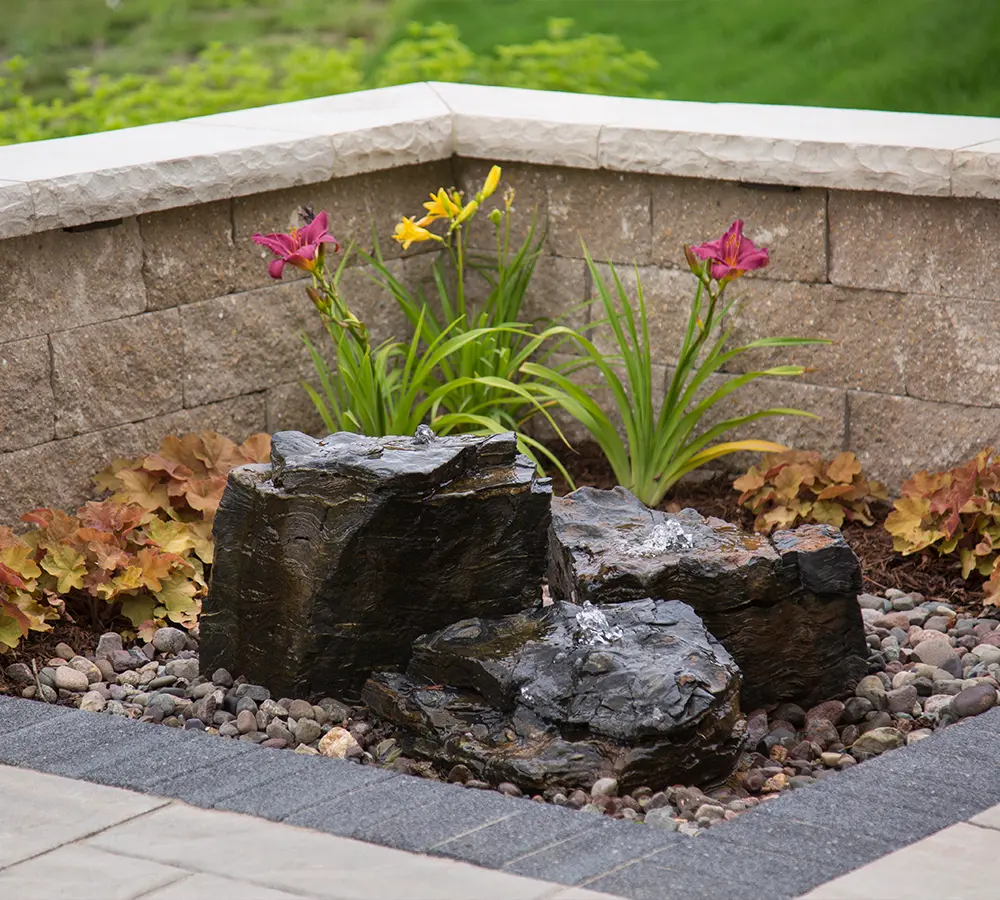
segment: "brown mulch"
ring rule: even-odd
[[[869,527],[857,523],[847,524],[843,530],[844,536],[860,559],[863,578],[863,590],[881,595],[889,588],[924,594],[925,598],[944,601],[964,611],[979,614],[983,609],[982,578],[974,574],[967,582],[963,579],[955,561],[942,558],[931,552],[904,557],[892,549],[892,536],[881,527],[892,505],[879,503],[872,509],[876,524]],[[707,516],[716,516],[752,531],[753,515],[737,505],[738,492],[732,489],[731,478],[723,474],[700,472],[696,478],[681,481],[658,507],[668,512],[690,507]],[[583,444],[563,461],[578,487],[585,485],[605,489],[614,487],[616,482],[610,467],[596,444]],[[557,475],[552,479],[555,494],[565,494],[570,488],[563,478]]]

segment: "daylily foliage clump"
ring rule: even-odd
[[[329,431],[350,431],[375,436],[413,434],[419,425],[429,425],[436,433],[517,431],[522,451],[561,464],[547,448],[520,429],[521,420],[535,413],[548,415],[523,383],[522,366],[558,329],[536,332],[531,323],[521,321],[521,306],[542,244],[533,240],[533,229],[519,250],[509,248],[513,192],[507,190],[503,210],[495,210],[488,216],[496,232],[497,254],[489,259],[472,258],[468,246],[468,225],[500,185],[501,167],[493,165],[479,190],[470,199],[457,189],[440,187],[424,204],[424,216],[403,216],[392,237],[406,250],[413,244],[433,241],[443,247],[450,269],[439,258],[433,268],[438,303],[432,306],[420,291],[409,290],[386,265],[376,233],[373,253],[357,250],[372,278],[405,315],[413,331],[405,340],[389,340],[373,346],[367,327],[354,311],[339,284],[351,247],[332,273],[326,265],[325,248],[340,246],[327,232],[327,214],[303,210],[308,226],[285,234],[253,235],[253,241],[269,248],[276,257],[269,270],[273,278],[282,277],[274,263],[283,261],[309,272],[313,279],[307,290],[331,338],[335,366],[305,337],[320,387],[303,384]],[[474,307],[468,296],[470,268],[482,279],[487,295]]]
[[[964,579],[976,572],[988,579],[985,585],[985,603],[1000,606],[1000,459],[991,448],[986,448],[969,461],[951,470],[933,473],[922,470],[905,483],[884,526],[894,537],[894,549],[906,556],[930,548],[942,556],[957,556]]]
[[[885,485],[864,476],[861,464],[851,452],[844,452],[828,462],[817,452],[789,450],[780,453],[763,455],[761,462],[732,483],[734,488],[742,492],[738,502],[756,515],[754,527],[757,532],[768,533],[774,529],[788,529],[805,522],[833,525],[839,528],[846,522],[860,522],[869,526],[873,524],[870,506],[871,501],[888,497]]]
[[[817,339],[784,337],[760,339],[732,348],[723,321],[734,303],[725,299],[726,286],[747,272],[767,266],[770,255],[743,236],[743,221],[736,221],[720,239],[685,249],[685,255],[697,282],[676,364],[664,393],[656,383],[656,364],[651,349],[645,299],[641,280],[636,270],[636,299],[633,303],[615,267],[610,265],[612,288],[585,249],[587,263],[606,316],[597,326],[609,330],[615,353],[606,354],[595,341],[579,333],[572,336],[582,356],[600,376],[598,384],[581,384],[536,362],[526,363],[522,369],[545,383],[537,398],[557,404],[585,427],[604,452],[618,480],[648,506],[657,506],[680,477],[715,459],[741,451],[778,452],[787,448],[771,441],[751,439],[717,442],[726,433],[770,415],[812,415],[793,408],[775,407],[744,415],[718,417],[706,428],[704,424],[719,404],[746,384],[764,376],[795,377],[806,371],[801,365],[781,365],[733,376],[711,391],[707,381],[737,357],[757,349],[827,343]],[[605,407],[599,398],[601,389],[610,393],[611,402]]]

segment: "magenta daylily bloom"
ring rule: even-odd
[[[691,252],[702,259],[712,260],[710,272],[712,278],[720,282],[727,281],[739,277],[748,271],[765,267],[769,262],[769,254],[767,249],[757,247],[743,235],[743,220],[736,220],[721,238],[690,248]]]
[[[328,231],[328,214],[323,210],[310,223],[301,228],[292,228],[289,233],[253,234],[252,241],[270,250],[277,257],[269,263],[268,272],[273,279],[280,279],[286,263],[307,271],[313,272],[322,261],[325,244],[333,244],[335,253],[339,248],[339,243]]]

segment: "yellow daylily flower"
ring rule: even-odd
[[[495,164],[489,172],[479,197],[480,202],[491,196],[495,191],[499,183],[501,176],[501,167]]]
[[[478,201],[473,200],[468,203],[460,212],[453,222],[453,227],[460,225],[475,213],[479,206]]]
[[[460,212],[460,206],[449,197],[445,189],[441,188],[437,194],[430,193],[431,201],[422,204],[429,214],[424,218],[432,222],[440,218],[446,218],[451,219]]]
[[[393,237],[396,241],[402,244],[404,250],[408,249],[412,242],[421,242],[429,240],[436,240],[441,241],[442,239],[429,231],[419,223],[415,222],[413,217],[403,217],[401,221],[396,225]],[[427,222],[426,218],[420,222]]]

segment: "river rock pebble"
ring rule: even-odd
[[[580,810],[693,835],[718,826],[789,790],[806,790],[814,782],[833,777],[867,759],[923,740],[959,719],[984,713],[999,702],[1000,634],[997,620],[973,618],[913,594],[887,592],[886,596],[864,595],[859,598],[871,650],[869,674],[859,682],[851,696],[803,707],[793,703],[747,711],[747,744],[734,780],[706,792],[692,786],[655,784],[622,794],[615,778],[601,777],[586,785],[569,785],[532,798]],[[148,645],[126,648],[118,634],[104,634],[91,654],[61,643],[52,656],[36,660],[44,700],[72,705],[89,712],[128,717],[301,754],[327,756],[453,782],[474,789],[493,789],[514,798],[522,789],[513,783],[489,785],[464,765],[437,772],[431,764],[410,757],[392,727],[373,718],[368,711],[333,698],[271,698],[269,691],[219,668],[208,678],[200,675],[196,640],[179,628],[160,629]],[[7,665],[2,672],[12,692],[37,699],[35,677],[30,666],[22,662]]]

